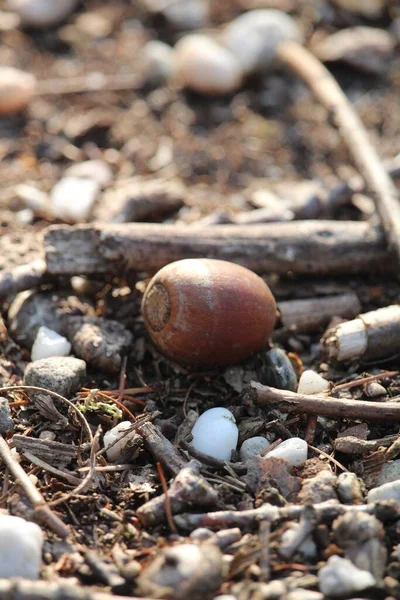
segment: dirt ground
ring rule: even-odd
[[[24,205],[15,188],[26,182],[48,193],[71,164],[100,158],[112,168],[114,185],[133,176],[184,183],[184,207],[158,222],[193,224],[204,217],[222,214],[231,219],[255,208],[250,201],[252,189],[319,180],[329,188],[358,175],[343,141],[307,88],[291,74],[282,70],[249,79],[236,94],[214,98],[186,91],[177,83],[153,87],[147,80],[140,51],[153,38],[173,45],[186,31],[174,29],[162,15],[150,12],[151,2],[85,0],[62,25],[42,31],[7,27],[0,22],[0,63],[32,72],[45,88],[53,80],[55,92],[36,96],[22,114],[0,119],[0,209],[3,256],[0,260],[3,269],[41,254],[40,232],[58,221],[35,214],[28,223],[22,222]],[[80,491],[54,509],[74,534],[63,542],[47,527],[42,580],[90,588],[89,596],[97,591],[130,596],[212,598],[222,594],[242,600],[281,599],[318,599],[318,571],[332,555],[348,556],[347,548],[332,530],[333,517],[316,515],[312,537],[317,548],[311,559],[296,551],[286,558],[278,552],[282,534],[297,517],[289,509],[330,499],[332,482],[299,494],[301,484],[327,469],[336,477],[346,468],[363,479],[362,492],[374,485],[384,460],[376,448],[358,456],[335,450],[335,438],[346,433],[362,440],[396,440],[399,426],[391,420],[368,424],[361,419],[323,419],[313,425],[302,412],[285,418],[273,407],[262,410],[248,398],[244,384],[262,377],[263,361],[257,356],[237,368],[194,371],[167,361],[148,340],[140,310],[141,295],[131,279],[95,280],[86,287],[95,315],[120,322],[134,335],[123,370],[126,379],[123,390],[121,372],[105,376],[103,370],[90,365],[78,403],[93,389],[118,391],[116,395],[135,416],[150,415],[154,427],[176,447],[190,431],[193,415],[220,404],[231,409],[239,425],[241,441],[254,434],[273,438],[307,437],[321,453],[310,449],[308,462],[290,475],[242,472],[215,462],[202,463],[202,473],[219,495],[210,511],[251,511],[267,503],[286,511],[267,533],[265,528],[228,520],[215,527],[222,535],[218,545],[225,557],[223,581],[207,590],[194,583],[182,596],[166,591],[149,592],[142,578],[145,569],[164,549],[190,541],[191,525],[171,529],[170,518],[155,524],[143,524],[135,512],[145,502],[163,493],[163,480],[177,474],[156,466],[157,456],[139,447],[129,469],[98,471],[89,489]],[[356,109],[382,159],[393,159],[400,151],[400,10],[397,1],[387,2],[381,16],[369,19],[322,0],[217,0],[211,3],[210,31],[252,8],[280,8],[298,20],[311,50],[323,38],[347,27],[368,26],[392,32],[395,47],[374,75],[340,60],[327,64]],[[296,369],[313,368],[336,385],[388,371],[379,381],[386,390],[382,401],[397,397],[400,390],[399,353],[372,361],[355,360],[341,365],[328,363],[319,352],[319,342],[325,326],[309,333],[289,330],[279,324],[272,340],[290,355]],[[277,302],[355,292],[364,312],[399,302],[399,278],[374,273],[357,276],[311,277],[264,273]],[[20,392],[11,395],[15,434],[38,438],[42,431],[53,431],[58,442],[83,448],[64,469],[80,477],[78,468],[88,466],[88,443],[76,414],[61,403],[55,405],[69,425],[49,419]],[[380,541],[386,567],[370,590],[356,592],[350,597],[381,598],[400,597],[399,568],[400,534],[398,516],[383,514],[372,513],[385,525]],[[29,349],[15,342],[7,333],[10,296],[2,304],[0,383],[4,386],[21,384],[30,356]],[[47,502],[64,498],[75,486],[70,482],[33,464],[24,456],[21,463],[27,473],[33,473]],[[5,468],[0,473],[0,507],[11,513],[32,517],[30,504]],[[378,222],[365,195],[331,211],[330,219]],[[123,416],[113,405],[86,409],[85,415],[93,433],[100,424],[105,432]],[[88,90],[87,74],[102,73],[106,80],[132,75],[134,84],[123,90]],[[369,400],[362,384],[347,391],[347,398]],[[71,291],[69,282],[62,278],[46,289]],[[67,93],[65,81],[82,86],[81,91]],[[221,540],[224,531],[240,527],[229,541]],[[283,582],[280,591],[267,586],[276,581]],[[96,466],[107,467],[107,460],[101,455]],[[179,512],[192,513],[190,501]],[[195,513],[206,513],[208,508],[196,508]],[[137,281],[153,274],[139,273]],[[56,93],[61,80],[63,93]]]

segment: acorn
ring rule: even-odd
[[[267,346],[272,331],[276,320],[276,306],[274,298],[267,284],[258,276],[246,268],[226,261],[201,258],[183,260],[171,263],[160,270],[152,279],[147,288],[142,301],[142,311],[146,327],[154,343],[167,357],[179,363],[203,366],[221,366],[240,363]]]

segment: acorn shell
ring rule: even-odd
[[[248,269],[230,262],[210,259],[187,259],[172,263],[161,269],[149,283],[142,301],[142,312],[147,329],[153,341],[164,354],[171,359],[184,364],[196,364],[200,366],[219,366],[239,363],[267,346],[276,318],[276,304],[270,289],[262,279]]]

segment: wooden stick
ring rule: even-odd
[[[344,318],[352,318],[358,314],[361,309],[360,301],[355,293],[347,293],[338,295],[307,299],[286,301],[278,303],[278,308],[282,325],[286,328],[292,328],[300,332],[310,332],[318,330],[329,322],[333,315]]]
[[[394,305],[359,315],[356,319],[342,323],[333,328],[328,329],[321,340],[321,350],[327,360],[343,361],[360,358],[364,360],[370,360],[390,356],[400,352],[400,306]]]
[[[214,226],[208,228],[153,224],[51,226],[45,233],[44,244],[48,273],[55,275],[68,275],[85,274],[90,275],[121,274],[123,270],[154,271],[171,262],[185,258],[204,257],[221,259],[239,263],[257,272],[285,274],[291,272],[300,274],[355,273],[386,269],[395,263],[386,250],[383,232],[365,223],[338,221],[310,221],[290,223],[278,223],[247,227],[231,225]]]
[[[0,435],[0,457],[19,484],[34,507],[35,516],[42,522],[46,523],[50,528],[62,538],[66,538],[70,533],[69,529],[54,512],[50,509],[42,495],[17,461],[11,452],[6,440]]]
[[[326,416],[336,419],[361,419],[365,421],[375,421],[379,420],[386,421],[400,421],[400,402],[377,402],[335,398],[327,396],[306,395],[270,387],[253,381],[248,388],[248,394],[258,405],[264,408],[270,406],[277,408],[283,412],[290,413],[294,412]]]
[[[329,71],[307,49],[295,42],[284,42],[277,48],[277,55],[279,60],[297,74],[309,87],[319,101],[325,106],[342,136],[357,166],[374,198],[377,210],[387,237],[389,246],[395,250],[398,261],[400,257],[400,200],[399,195],[390,177],[387,173],[377,153],[370,140],[362,122],[349,101]]]

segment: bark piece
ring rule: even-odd
[[[277,223],[247,228],[233,225],[215,226],[207,228],[151,224],[58,226],[50,226],[44,237],[44,243],[48,272],[56,275],[97,274],[121,274],[122,270],[155,271],[173,261],[188,258],[204,257],[227,260],[241,264],[257,272],[312,274],[357,273],[389,268],[395,265],[386,249],[383,232],[365,223],[308,220],[291,223]]]
[[[71,343],[75,355],[91,365],[108,373],[116,373],[120,371],[123,357],[126,353],[132,341],[132,334],[120,323],[116,321],[97,317],[68,317],[66,324],[66,333],[68,338]]]

